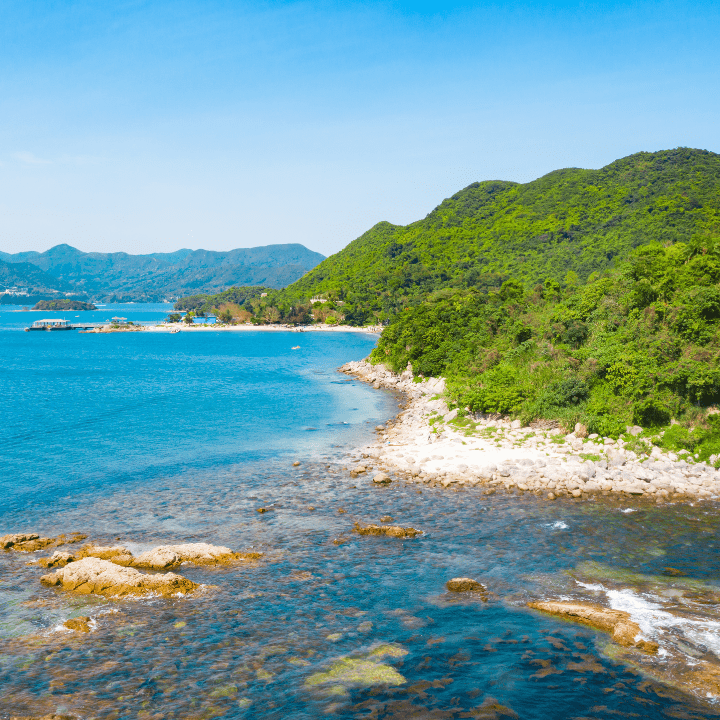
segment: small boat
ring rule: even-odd
[[[66,320],[62,319],[44,319],[40,320],[36,320],[30,327],[25,328],[25,331],[46,331],[69,330],[73,330],[72,326],[68,324]]]

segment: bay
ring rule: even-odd
[[[78,334],[22,332],[32,315],[1,307],[0,350],[2,423],[0,532],[33,531],[48,535],[81,531],[100,544],[121,544],[136,552],[167,542],[208,542],[265,554],[258,564],[216,568],[182,567],[181,574],[206,586],[196,597],[119,601],[70,594],[40,586],[41,568],[26,563],[44,555],[7,552],[0,554],[0,714],[34,715],[59,711],[85,718],[318,718],[519,718],[716,717],[714,703],[652,679],[651,672],[614,655],[605,635],[528,611],[524,603],[539,597],[603,592],[582,589],[575,579],[605,571],[605,584],[628,582],[622,571],[660,577],[665,566],[681,567],[695,583],[716,583],[719,554],[716,514],[709,505],[625,508],[617,503],[543,502],[534,496],[484,495],[478,489],[456,492],[403,483],[374,488],[368,476],[350,477],[346,453],[372,440],[374,426],[395,414],[402,399],[336,373],[342,363],[367,356],[376,338],[351,333],[238,332]],[[353,524],[386,518],[424,530],[418,539],[366,538],[353,533]],[[491,589],[489,601],[446,593],[445,582],[455,576],[477,577]],[[147,322],[165,317],[168,306],[112,307],[99,312]],[[92,617],[94,631],[86,635],[63,630],[62,621],[79,615]],[[711,657],[710,633],[702,642],[687,635],[688,651]]]

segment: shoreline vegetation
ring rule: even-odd
[[[480,487],[489,495],[498,490],[536,494],[549,500],[614,495],[657,502],[707,500],[720,498],[720,471],[686,452],[676,453],[661,447],[662,437],[648,435],[638,426],[630,427],[617,439],[587,433],[587,429],[579,424],[569,433],[543,422],[531,427],[499,415],[461,415],[442,398],[447,382],[441,378],[431,378],[418,382],[413,379],[411,367],[399,375],[381,365],[373,365],[366,361],[345,363],[339,370],[379,388],[405,393],[407,405],[394,422],[377,428],[378,441],[355,452],[355,475],[378,470],[373,479],[378,485],[391,482],[390,472],[411,482],[454,489]]]

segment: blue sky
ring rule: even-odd
[[[720,152],[719,4],[672,2],[535,3],[407,2],[256,2],[192,1],[0,2],[0,250],[43,250],[63,241],[84,250],[140,252],[170,251],[183,247],[221,249],[297,241],[325,254],[335,252],[380,220],[404,224],[425,216],[443,199],[474,181],[498,178],[526,182],[561,166],[599,167],[630,153],[685,145]]]

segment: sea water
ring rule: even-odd
[[[518,718],[716,717],[715,704],[655,681],[613,654],[606,635],[527,610],[527,600],[578,596],[646,613],[647,630],[664,642],[674,630],[658,606],[657,585],[637,579],[661,577],[665,566],[680,568],[701,588],[711,587],[718,575],[717,519],[713,506],[638,507],[633,514],[616,502],[543,501],[531,495],[485,495],[481,489],[451,491],[400,482],[376,488],[367,476],[350,477],[347,453],[372,440],[374,426],[394,415],[403,399],[336,373],[339,364],[367,356],[375,336],[348,333],[242,332],[126,333],[22,332],[33,316],[0,306],[0,405],[2,409],[0,534],[30,530],[48,536],[78,531],[99,544],[122,544],[136,552],[167,542],[207,542],[264,553],[259,563],[221,568],[183,567],[179,572],[206,587],[186,598],[111,601],[43,587],[34,560],[48,553],[0,553],[0,717],[61,712],[85,718]],[[717,629],[713,618],[692,618],[681,641],[694,662],[712,658]],[[386,517],[424,532],[412,541],[353,534],[354,522],[377,522]],[[489,599],[446,593],[445,582],[456,575],[478,578],[490,589]],[[152,322],[165,316],[167,306],[104,307],[105,315]],[[66,618],[91,616],[94,631],[85,635],[61,629]]]

